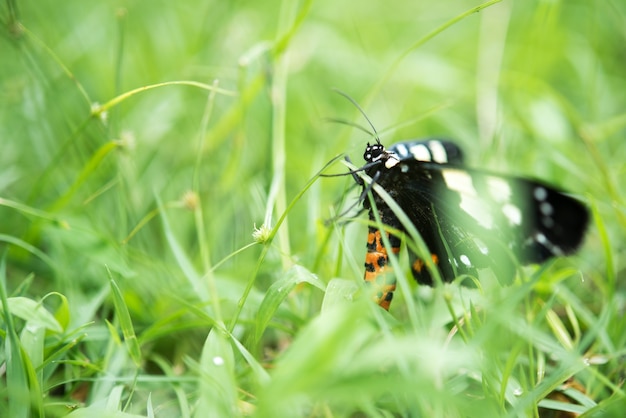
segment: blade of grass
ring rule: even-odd
[[[27,372],[24,366],[20,341],[17,335],[12,314],[9,309],[9,304],[7,299],[6,284],[6,251],[0,260],[0,297],[5,325],[7,330],[4,340],[4,353],[6,368],[6,386],[8,401],[8,410],[9,416],[17,418],[25,418],[30,416],[29,388],[27,378]]]
[[[296,264],[286,272],[282,278],[273,283],[265,293],[264,299],[259,307],[256,317],[256,322],[254,338],[255,346],[259,342],[270,320],[280,305],[294,288],[297,285],[304,282],[308,283],[324,291],[326,286],[313,274],[302,266]]]
[[[34,416],[45,417],[43,401],[44,395],[42,391],[43,379],[43,371],[40,367],[43,362],[44,354],[44,347],[46,328],[40,324],[33,321],[27,321],[21,333],[21,341],[22,357],[26,371],[30,393],[31,409],[31,414]]]
[[[107,273],[109,277],[111,291],[117,318],[119,322],[127,349],[130,356],[137,368],[141,367],[142,359],[141,352],[128,309],[121,291],[117,284],[113,278],[111,272],[107,269]]]
[[[176,238],[167,218],[163,203],[158,195],[155,195],[158,209],[161,216],[162,225],[166,240],[181,270],[191,285],[195,293],[203,301],[209,300],[209,296],[205,287],[200,278],[201,277],[188,257],[185,250],[181,246]]]
[[[24,297],[7,298],[8,309],[11,314],[29,322],[31,326],[42,327],[50,330],[54,332],[62,332],[62,328],[61,326],[54,316],[39,303],[31,299]]]
[[[74,181],[63,195],[61,196],[49,207],[48,211],[55,213],[67,205],[70,200],[85,182],[98,168],[104,160],[112,151],[116,149],[119,145],[117,141],[109,141],[101,146],[93,155],[83,168]]]
[[[237,395],[236,391],[237,385],[234,373],[234,367],[235,363],[232,349],[224,334],[214,327],[209,333],[204,345],[202,355],[200,360],[199,403],[194,416],[200,418],[213,416],[218,417],[236,417],[240,415],[237,408]]]
[[[450,27],[464,19],[493,5],[502,1],[503,0],[490,0],[476,7],[474,7],[447,21],[422,37],[409,47],[396,58],[385,72],[378,82],[371,88],[367,98],[364,100],[364,104],[368,104],[378,93],[383,86],[388,81],[398,68],[402,61],[414,51]]]
[[[8,235],[4,234],[0,234],[0,242],[3,241],[7,243],[12,244],[25,250],[31,253],[39,258],[46,263],[49,267],[54,268],[55,264],[53,260],[47,255],[43,252],[34,246],[21,239]]]

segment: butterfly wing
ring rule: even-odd
[[[464,159],[462,150],[454,143],[448,140],[433,138],[419,140],[409,140],[397,143],[389,147],[388,151],[396,156],[401,161],[405,161],[409,160],[435,163],[440,164],[462,164]]]
[[[377,183],[389,192],[417,228],[436,261],[445,280],[451,280],[460,274],[475,275],[477,268],[491,267],[502,281],[509,281],[515,270],[516,260],[522,263],[540,262],[550,257],[572,253],[582,242],[589,216],[586,206],[545,183],[512,177],[495,175],[461,167],[455,164],[437,164],[407,158],[390,168],[380,167]],[[413,254],[412,267],[417,280],[428,285],[432,282],[430,274]],[[395,216],[379,197],[375,203],[388,220]]]

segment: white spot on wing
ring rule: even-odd
[[[488,177],[487,182],[488,190],[491,197],[497,202],[504,202],[509,201],[512,195],[512,191],[510,185],[504,180],[500,178],[494,177]]]
[[[446,169],[441,171],[445,182],[448,188],[457,192],[473,196],[477,195],[475,188],[474,188],[471,176],[467,173],[460,170],[452,169]]]
[[[430,152],[427,147],[423,144],[418,144],[411,146],[410,151],[414,158],[419,161],[431,161],[431,156]]]
[[[538,243],[549,250],[553,255],[558,256],[563,255],[563,253],[562,249],[558,246],[553,244],[543,233],[539,232],[537,232],[534,237],[536,242]]]
[[[461,199],[460,208],[477,221],[482,226],[489,229],[493,227],[494,222],[490,212],[490,209],[486,202],[479,198],[473,184],[472,178],[468,173],[458,170],[447,169],[449,170],[442,170],[442,174],[445,182],[448,188],[459,193]]]
[[[514,205],[509,203],[507,203],[502,207],[502,211],[505,216],[512,225],[520,225],[522,220],[522,214],[520,209]]]
[[[484,242],[477,238],[475,238],[474,241],[477,246],[479,250],[482,254],[486,255],[489,253],[489,249],[487,247],[484,243]]]
[[[539,201],[542,201],[546,199],[547,195],[548,194],[546,189],[543,187],[539,186],[535,188],[533,192],[534,193],[534,197]]]
[[[549,243],[548,239],[547,238],[543,233],[539,232],[538,232],[535,234],[535,238],[538,243],[546,245],[545,244]]]
[[[448,163],[447,153],[443,144],[439,141],[429,141],[428,145],[432,154],[433,161],[440,163]]]
[[[396,148],[397,153],[400,157],[401,158],[405,158],[409,156],[409,151],[405,144],[400,143],[395,145],[395,150]]]
[[[462,254],[459,258],[462,263],[467,266],[470,267],[472,266],[471,262],[467,255]]]
[[[546,202],[542,202],[539,206],[540,210],[543,215],[549,216],[553,214],[553,207],[550,203]]]

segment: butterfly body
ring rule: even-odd
[[[567,255],[576,250],[582,241],[589,216],[586,207],[580,202],[545,183],[516,177],[498,175],[471,169],[463,165],[463,153],[453,142],[436,139],[402,141],[387,149],[379,143],[367,146],[364,155],[366,163],[364,171],[377,184],[383,188],[402,210],[421,235],[442,278],[447,282],[463,274],[476,277],[478,269],[491,268],[501,281],[508,282],[513,278],[517,264],[537,263],[554,256]],[[365,280],[375,285],[375,300],[387,310],[396,286],[388,264],[388,252],[378,228],[370,226],[368,233]],[[383,224],[402,232],[406,231],[394,212],[377,193],[373,193],[374,208],[366,198],[363,203],[373,224],[376,210]],[[433,284],[432,276],[422,259],[411,253],[411,267],[415,279],[421,284]],[[400,238],[388,233],[391,253],[399,253]]]

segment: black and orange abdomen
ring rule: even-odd
[[[384,309],[388,310],[396,287],[396,280],[389,262],[389,258],[387,250],[384,245],[380,230],[376,228],[370,227],[368,232],[367,251],[365,258],[365,271],[364,278],[370,285],[373,289],[373,298]],[[391,250],[394,254],[398,254],[400,250],[400,242],[398,238],[388,233],[388,237],[391,245]]]

